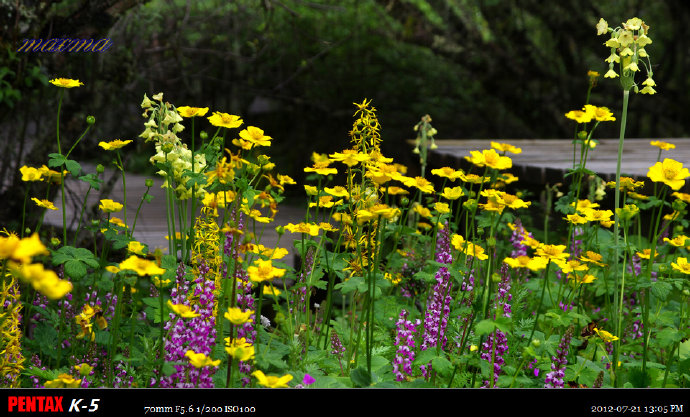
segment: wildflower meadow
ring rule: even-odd
[[[154,248],[133,238],[143,205],[149,204],[151,194],[138,195],[134,212],[125,200],[100,199],[98,221],[83,221],[87,195],[102,186],[104,166],[89,169],[73,156],[98,120],[86,117],[80,137],[61,135],[62,100],[83,86],[82,80],[55,77],[45,91],[58,97],[55,152],[48,153],[42,166],[21,166],[24,212],[20,229],[2,229],[0,256],[2,268],[2,306],[0,314],[0,380],[4,388],[517,388],[687,388],[690,384],[690,343],[688,339],[689,254],[687,178],[689,161],[674,160],[675,144],[655,139],[648,148],[657,158],[644,179],[620,175],[629,100],[654,100],[656,87],[651,59],[645,48],[652,43],[649,25],[637,17],[615,26],[601,19],[591,33],[606,42],[601,51],[609,70],[602,76],[592,70],[587,76],[589,91],[581,108],[559,110],[572,126],[573,162],[561,186],[546,188],[546,206],[522,190],[511,157],[523,150],[505,141],[486,141],[486,148],[465,155],[471,169],[428,165],[438,134],[429,115],[410,121],[414,166],[404,166],[380,150],[385,137],[373,101],[363,97],[353,103],[349,147],[333,153],[312,152],[303,183],[298,183],[271,160],[271,145],[281,140],[280,134],[244,123],[243,116],[166,101],[164,92],[141,94],[141,135],[127,139],[101,139],[95,152],[107,154],[124,190],[131,186],[121,155],[136,143],[144,143],[148,160],[163,181],[167,247]],[[599,124],[620,127],[616,181],[603,181],[586,163],[597,151]],[[87,188],[76,229],[67,227],[65,183],[80,180]],[[299,224],[276,222],[287,189],[304,196],[306,216]],[[619,84],[622,94],[604,103],[589,103],[590,91],[598,82]],[[58,212],[63,226],[51,228],[25,214],[29,209]],[[278,245],[266,245],[265,231],[277,231]],[[52,188],[58,192],[54,202],[42,194]],[[88,245],[75,237],[87,233]],[[619,115],[609,109],[623,104]],[[294,266],[286,260],[295,252]]]

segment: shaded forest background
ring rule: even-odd
[[[56,77],[80,79],[85,85],[66,94],[61,121],[62,137],[73,141],[84,128],[86,115],[96,116],[95,126],[73,154],[75,159],[109,163],[96,145],[100,140],[135,139],[143,129],[140,105],[144,94],[163,92],[166,100],[178,106],[188,105],[241,115],[247,125],[259,126],[275,139],[269,153],[281,172],[300,180],[312,152],[333,152],[347,147],[355,101],[371,98],[381,121],[384,153],[404,162],[412,159],[406,140],[414,137],[413,126],[424,114],[430,114],[441,138],[571,138],[574,125],[562,115],[585,104],[588,69],[606,73],[608,50],[603,45],[605,37],[596,35],[595,25],[602,16],[613,26],[636,15],[648,23],[653,44],[646,48],[651,56],[658,94],[651,96],[632,95],[626,136],[664,139],[690,136],[690,120],[685,114],[690,105],[690,35],[690,3],[681,0],[664,2],[576,0],[549,2],[533,0],[155,0],[0,0],[0,200],[0,224],[11,224],[21,212],[23,190],[18,167],[46,164],[48,152],[55,152],[55,123],[58,93],[46,81]],[[109,38],[114,46],[102,53],[16,53],[23,38]],[[591,103],[620,113],[621,90],[617,80],[601,79],[591,95]],[[153,171],[148,161],[153,147],[140,139],[128,149],[126,167],[138,171]],[[600,126],[598,137],[617,137],[617,123]]]

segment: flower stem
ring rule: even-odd
[[[629,98],[629,89],[623,89],[623,102],[617,159],[615,190],[614,231],[614,246],[615,250],[614,265],[613,271],[615,279],[614,305],[618,305],[618,298],[624,296],[618,292],[620,276],[619,269],[619,255],[620,251],[619,244],[619,229],[620,219],[618,213],[620,206],[620,180],[622,155],[627,117],[627,113]],[[614,353],[613,374],[616,375],[618,352],[618,342],[614,346]],[[614,320],[616,324],[616,336],[620,338],[621,330],[617,316]]]

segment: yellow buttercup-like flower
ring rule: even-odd
[[[655,140],[650,142],[650,145],[653,146],[657,147],[661,150],[671,150],[677,148],[674,144],[662,141]]]
[[[132,142],[132,140],[127,140],[123,141],[119,139],[117,139],[109,142],[105,142],[103,141],[99,142],[99,146],[103,148],[105,150],[116,150],[121,148]]]
[[[498,154],[495,149],[487,149],[489,150],[477,151],[470,151],[471,156],[465,158],[479,167],[487,166],[494,169],[501,170],[512,168],[512,161],[509,157]]]
[[[491,147],[497,150],[506,153],[504,152],[509,152],[515,154],[520,154],[522,151],[522,149],[507,143],[500,143],[492,141],[491,142]]]
[[[50,381],[46,381],[44,385],[46,389],[47,388],[79,388],[81,384],[81,379],[76,379],[72,376],[68,374],[61,374],[55,379]]]
[[[686,274],[690,275],[690,262],[689,264],[687,258],[683,257],[679,257],[676,261],[671,263],[673,269],[678,271],[684,274]]]
[[[42,199],[40,200],[34,197],[30,198],[35,202],[37,206],[48,209],[53,210],[58,210],[52,202],[48,200]]]
[[[202,108],[196,107],[185,106],[177,107],[177,109],[180,116],[188,118],[199,116],[204,116],[208,112],[209,108],[207,107]]]
[[[165,273],[165,269],[161,268],[153,261],[141,258],[135,255],[132,255],[124,261],[119,264],[119,268],[122,270],[132,270],[136,272],[139,276],[150,275],[148,276],[159,275]]]
[[[65,78],[56,78],[49,81],[52,84],[58,87],[67,88],[71,88],[78,87],[84,85],[83,83],[78,80],[71,79]]]
[[[235,359],[241,361],[246,362],[254,358],[255,353],[255,349],[252,344],[247,342],[245,338],[233,339],[231,343],[229,338],[225,338],[226,344],[225,351],[231,356]]]
[[[619,338],[604,330],[603,330],[596,328],[594,330],[597,335],[605,342],[608,343],[614,341],[619,340]]]
[[[679,190],[685,183],[685,178],[690,177],[690,172],[688,168],[684,168],[682,163],[668,158],[666,158],[661,162],[657,162],[651,167],[650,167],[647,175],[653,182],[662,182],[666,184],[674,190]]]
[[[30,182],[41,181],[42,177],[42,171],[37,168],[25,166],[20,167],[20,172],[22,175],[22,181],[26,182]]]
[[[240,325],[245,323],[252,322],[251,316],[254,314],[254,310],[248,310],[244,311],[237,307],[230,307],[224,315],[225,318],[235,325]]]
[[[203,353],[197,353],[192,350],[187,350],[184,357],[187,357],[192,365],[196,368],[200,368],[208,366],[212,366],[216,367],[220,365],[221,361],[216,359],[215,361],[208,357]]]
[[[292,380],[292,375],[288,374],[281,377],[268,375],[267,377],[262,371],[258,370],[251,374],[257,378],[259,384],[265,387],[272,388],[288,388],[288,382]]]
[[[663,238],[663,241],[670,243],[673,246],[677,247],[681,247],[685,246],[685,244],[686,240],[690,239],[690,238],[684,235],[679,235],[670,240],[668,237]]]
[[[239,116],[233,115],[226,113],[217,112],[213,112],[212,116],[208,117],[209,122],[214,126],[219,127],[224,127],[229,129],[238,127],[242,125],[243,121]]]
[[[168,300],[167,304],[170,309],[177,315],[183,318],[190,318],[199,317],[201,314],[194,312],[191,306],[180,304],[173,304],[171,300]]]
[[[445,187],[442,194],[441,195],[442,197],[448,200],[456,200],[465,194],[461,187],[457,186],[459,187]]]
[[[249,126],[245,129],[239,133],[240,138],[256,146],[270,146],[271,144],[272,137],[265,135],[263,130],[257,127]]]
[[[101,199],[100,202],[99,209],[106,213],[111,213],[118,212],[123,209],[123,205],[111,199]]]
[[[254,265],[248,267],[247,272],[251,281],[260,283],[265,281],[269,281],[275,278],[280,278],[285,274],[286,270],[284,269],[274,267],[271,260],[264,260],[258,259],[254,261]]]

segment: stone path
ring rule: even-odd
[[[164,253],[168,253],[168,241],[164,238],[168,233],[166,219],[165,191],[161,186],[164,180],[159,176],[152,177],[128,173],[126,177],[127,189],[127,211],[128,223],[131,227],[138,206],[146,190],[145,181],[148,177],[153,180],[154,184],[149,191],[153,198],[150,203],[143,202],[134,231],[134,238],[139,241],[148,245],[151,252],[160,247]],[[280,241],[274,227],[304,221],[305,208],[280,204],[274,221],[266,225],[260,242],[267,247],[274,247],[279,243],[279,246],[288,249],[289,255],[282,259],[288,266],[294,266],[294,250],[290,233],[286,233]],[[66,187],[67,222],[68,226],[76,227],[83,199],[88,189],[88,183],[72,179],[67,179],[65,183]],[[43,223],[62,227],[62,214],[60,210],[56,211],[48,210]],[[124,197],[121,176],[117,180],[110,195],[103,198],[110,198],[123,204]],[[98,192],[92,189],[87,200],[87,207],[99,203]],[[95,173],[95,166],[82,164],[83,172],[88,173]],[[60,192],[53,201],[56,207],[61,208]],[[113,175],[113,170],[106,169],[103,178],[108,179]],[[256,233],[259,234],[262,224],[257,223]],[[122,211],[115,216],[124,219]]]

